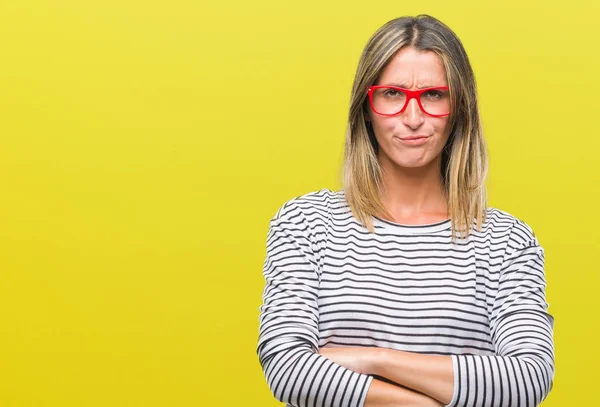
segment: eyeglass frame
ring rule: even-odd
[[[412,90],[399,87],[395,86],[381,85],[375,85],[367,87],[367,93],[371,107],[374,113],[384,116],[394,116],[404,112],[409,103],[411,99],[415,98],[422,112],[430,116],[437,117],[443,117],[447,116],[451,113],[449,112],[445,114],[437,115],[426,112],[422,105],[420,100],[420,96],[427,91],[439,89],[450,90],[448,86],[442,86],[425,88],[417,90]],[[398,112],[391,114],[386,114],[377,112],[374,107],[373,100],[373,94],[374,90],[379,88],[389,88],[402,91],[406,93],[407,98],[403,107]]]

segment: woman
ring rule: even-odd
[[[268,385],[276,398],[290,406],[334,406],[357,407],[408,406],[536,406],[548,396],[554,376],[553,317],[549,314],[545,294],[544,251],[529,225],[506,212],[488,206],[484,183],[487,171],[487,156],[479,116],[474,75],[461,41],[446,25],[431,16],[402,17],[386,23],[371,37],[362,54],[353,86],[346,143],[344,187],[340,192],[323,189],[287,201],[270,221],[264,272],[266,282],[260,314],[260,330],[257,351]]]

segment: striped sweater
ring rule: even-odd
[[[426,354],[451,355],[454,372],[454,395],[447,407],[536,406],[548,396],[554,375],[553,317],[549,313],[545,294],[544,251],[530,227],[518,218],[496,208],[487,208],[487,219],[481,231],[473,230],[469,238],[451,243],[451,220],[425,225],[402,225],[374,217],[375,234],[371,233],[353,217],[342,190],[321,189],[289,200],[278,209],[269,224],[263,273],[265,284],[260,308],[257,352],[268,386],[276,399],[295,407],[362,407],[373,377],[344,368],[318,353],[323,346],[357,346],[382,347]]]

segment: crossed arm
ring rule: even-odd
[[[544,315],[532,312],[522,312],[506,317],[497,341],[498,355],[455,355],[447,356],[427,355],[382,348],[349,347],[335,348],[322,348],[318,354],[350,370],[389,380],[401,386],[397,388],[383,387],[373,380],[366,397],[364,407],[392,406],[384,401],[396,397],[400,400],[407,396],[404,387],[414,390],[417,399],[414,406],[466,406],[470,407],[537,406],[546,398],[552,387],[554,371],[553,358],[553,348],[547,341],[551,334],[543,335],[544,327],[552,326],[552,322],[543,323]],[[529,349],[525,352],[519,346],[519,342],[526,343]],[[536,335],[531,332],[543,332]],[[509,337],[513,341],[506,342]]]
[[[444,404],[428,396],[399,385],[391,384],[385,381],[381,381],[374,378],[368,391],[365,401],[364,407],[396,407],[400,406],[407,407],[442,407]]]
[[[332,348],[324,347],[318,353],[346,368],[356,372],[383,378],[394,383],[389,383],[384,380],[374,379],[369,388],[365,401],[364,407],[378,407],[399,405],[422,406],[443,406],[449,404],[454,394],[454,372],[451,356],[426,355],[383,348],[359,347],[340,347]]]

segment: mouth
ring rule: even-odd
[[[396,138],[406,145],[420,145],[426,143],[430,137],[431,136],[408,136],[410,137],[405,137],[401,138],[397,137]]]
[[[416,136],[400,137],[401,140],[408,141],[412,140],[425,139],[429,137],[430,136],[418,135]]]

